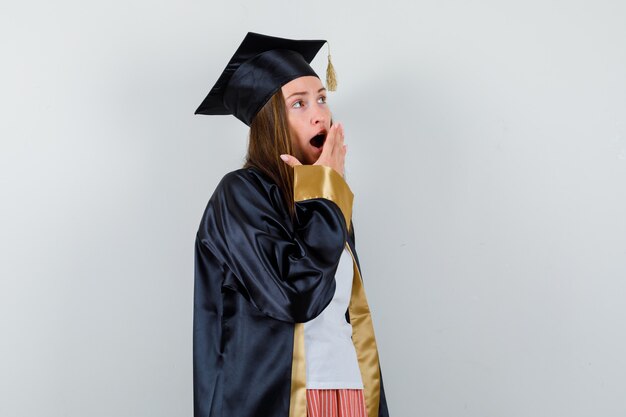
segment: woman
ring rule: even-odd
[[[325,100],[325,89],[309,64],[325,41],[297,41],[248,33],[215,85],[196,112],[200,114],[232,114],[250,126],[249,148],[245,167],[224,175],[210,199],[197,233],[194,302],[194,416],[265,417],[388,416],[372,323],[360,276],[351,217],[353,195],[343,177],[345,153],[342,125],[331,125],[331,115]]]

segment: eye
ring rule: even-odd
[[[302,100],[299,100],[295,101],[292,105],[293,108],[301,108],[303,106],[303,102]]]
[[[318,99],[318,103],[323,104],[327,103],[326,102],[326,97],[324,96],[320,96]]]

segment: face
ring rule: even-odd
[[[330,129],[331,113],[326,101],[326,90],[319,79],[314,76],[305,76],[297,78],[282,86],[282,92],[285,99],[286,110],[295,157],[303,164],[314,164],[321,154],[327,133]]]

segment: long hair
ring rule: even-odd
[[[255,167],[273,180],[280,190],[285,205],[293,221],[295,211],[293,201],[294,195],[293,191],[294,181],[293,168],[288,165],[280,158],[281,153],[293,155],[293,150],[283,95],[280,88],[255,116],[250,125],[248,149],[244,168]]]

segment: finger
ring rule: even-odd
[[[343,145],[343,127],[342,123],[338,123],[337,125],[337,129],[335,135],[333,147],[332,152],[333,150],[333,154],[341,150]]]
[[[333,124],[328,132],[326,140],[324,144],[320,158],[323,156],[332,155],[336,142],[336,139],[338,126],[337,124]]]
[[[281,154],[280,157],[286,164],[292,167],[299,165],[302,165],[300,161],[296,158],[293,156],[286,154]]]
[[[334,144],[336,141],[338,137],[339,127],[340,129],[340,124],[336,124],[331,127],[331,131],[329,136],[332,136],[330,137],[331,141],[331,144],[335,145]]]
[[[337,132],[335,140],[335,144],[334,146],[333,153],[343,151],[344,137],[343,124],[339,123],[338,125]]]

